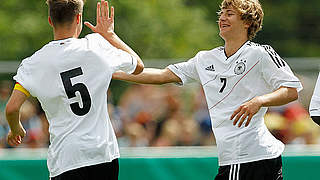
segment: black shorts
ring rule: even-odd
[[[261,160],[247,163],[237,164],[228,165],[219,167],[218,173],[215,178],[215,180],[283,180],[282,169],[282,160],[280,155],[278,158]]]
[[[52,177],[51,180],[101,180],[118,180],[119,168],[119,166],[118,159],[116,159],[111,162],[104,163],[90,166],[83,167],[68,171],[61,174],[55,177]]]

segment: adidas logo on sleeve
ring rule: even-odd
[[[214,65],[211,65],[207,67],[204,69],[210,71],[215,71]]]

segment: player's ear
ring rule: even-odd
[[[82,22],[82,14],[80,13],[79,12],[76,16],[76,23],[79,24]]]
[[[248,22],[244,22],[244,26],[246,29],[250,29],[248,28],[250,27],[252,23]]]
[[[48,16],[48,21],[51,27],[52,26],[53,28],[53,24],[50,16]]]

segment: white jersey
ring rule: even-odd
[[[319,73],[315,88],[314,87],[314,92],[312,97],[311,100],[309,109],[310,115],[311,116],[320,116],[320,73]]]
[[[269,132],[264,123],[264,115],[267,111],[267,107],[262,107],[257,114],[254,115],[248,127],[244,127],[244,125],[240,128],[232,124],[233,122],[230,118],[234,111],[242,104],[257,96],[266,94],[272,92],[282,86],[298,88],[298,90],[303,89],[298,78],[294,76],[287,63],[269,46],[262,46],[248,41],[234,54],[231,57],[227,58],[224,51],[224,47],[219,47],[209,51],[201,51],[193,58],[186,62],[175,64],[167,67],[180,78],[183,84],[195,81],[200,82],[204,90],[211,119],[212,126],[218,149],[219,166],[250,162],[265,159],[275,158],[280,155],[284,149],[284,145],[273,136]]]
[[[72,38],[50,42],[30,57],[23,60],[14,79],[30,92],[31,95],[38,98],[49,122],[50,144],[48,151],[47,163],[51,177],[53,177],[70,170],[86,166],[109,162],[120,156],[116,137],[108,115],[107,102],[107,91],[114,72],[120,70],[129,73],[134,72],[137,64],[137,60],[127,53],[114,47],[99,34],[91,34],[81,39]]]

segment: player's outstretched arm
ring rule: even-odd
[[[246,120],[245,126],[248,126],[253,116],[259,111],[261,107],[278,106],[286,104],[295,100],[298,98],[298,93],[296,88],[284,87],[280,87],[279,89],[271,93],[260,96],[258,96],[243,104],[236,110],[235,110],[230,119],[231,120],[235,119],[234,120],[232,125],[236,125],[238,122],[238,127],[242,127],[241,126],[244,122]]]
[[[114,31],[114,7],[111,7],[111,11],[109,14],[109,6],[107,1],[101,0],[101,4],[100,2],[97,3],[96,26],[94,26],[89,22],[85,22],[84,24],[90,28],[93,32],[98,33],[103,36],[106,40],[110,42],[110,44],[117,48],[127,52],[137,59],[138,63],[136,68],[133,74],[137,74],[141,73],[144,67],[143,63],[140,57],[127,45],[118,37]]]
[[[13,90],[12,94],[6,106],[6,118],[10,127],[10,130],[7,137],[8,144],[12,146],[16,146],[20,144],[22,142],[22,138],[26,135],[26,132],[23,127],[19,119],[19,114],[20,108],[24,102],[28,97],[23,93],[17,90]]]
[[[163,69],[149,68],[144,68],[143,72],[138,75],[133,75],[127,74],[123,72],[118,71],[113,74],[113,79],[128,81],[137,83],[148,84],[159,84],[172,83],[176,83],[181,82],[180,78],[177,76],[167,68]]]

